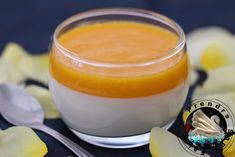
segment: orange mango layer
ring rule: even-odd
[[[177,55],[166,61],[159,64],[144,67],[140,71],[138,67],[118,69],[102,69],[102,74],[100,74],[100,69],[84,66],[79,68],[74,63],[64,56],[61,57],[60,51],[53,46],[53,47],[50,59],[50,73],[57,81],[68,87],[77,91],[99,96],[122,98],[139,97],[152,95],[164,92],[174,88],[187,79],[188,69],[188,58],[186,54]],[[114,22],[106,22],[77,27],[60,36],[59,41],[62,46],[83,58],[95,61],[109,62],[114,63],[134,63],[147,61],[156,58],[161,58],[167,55],[166,52],[175,47],[178,41],[178,38],[175,34],[161,28],[149,24],[139,23],[137,22],[118,21]],[[131,75],[136,71],[141,72],[142,73]],[[155,73],[151,71],[156,71]]]

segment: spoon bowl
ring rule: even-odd
[[[12,84],[0,84],[0,104],[2,116],[9,122],[15,125],[20,125],[29,126],[43,124],[44,114],[40,104],[39,103],[34,97],[24,91],[24,89],[16,85]]]

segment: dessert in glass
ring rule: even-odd
[[[93,144],[105,147],[118,148],[127,148],[140,146],[148,143],[150,129],[155,126],[163,127],[175,120],[185,101],[189,87],[189,63],[186,51],[185,38],[184,33],[178,24],[163,15],[148,11],[136,9],[131,9],[117,8],[115,9],[103,9],[90,11],[76,15],[66,20],[59,25],[55,31],[51,48],[50,59],[49,86],[55,103],[64,121],[73,132],[83,140]]]

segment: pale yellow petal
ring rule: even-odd
[[[200,67],[200,57],[205,48],[211,43],[216,40],[223,39],[221,38],[226,38],[231,36],[231,33],[225,29],[215,26],[211,26],[209,27],[199,28],[193,31],[187,35],[187,46],[191,63],[193,67]]]
[[[52,100],[52,98],[50,92],[46,89],[38,86],[32,85],[26,87],[26,91],[35,97],[39,101],[42,106],[43,110],[44,110],[45,118],[52,119],[59,118],[60,116],[57,110],[55,105]]]
[[[235,91],[235,66],[225,66],[227,67],[223,67],[216,69],[208,71],[208,77],[206,81],[204,82],[203,86],[198,86],[195,91],[193,97],[196,98],[204,96],[210,94],[223,93]]]
[[[231,92],[226,92],[222,93],[210,94],[204,96],[204,98],[213,99],[217,99],[223,102],[230,108],[233,113],[235,113],[235,91]]]
[[[24,48],[19,45],[15,43],[9,43],[4,50],[2,55],[2,59],[15,67],[17,71],[21,72],[25,77],[25,79],[33,79],[46,84],[48,83],[48,77],[47,79],[48,74],[49,58],[49,54],[47,53],[39,55],[32,55],[27,52]]]
[[[10,82],[13,83],[19,83],[25,80],[25,75],[19,70],[18,70],[16,66],[4,60],[0,59],[0,83]]]
[[[3,131],[0,131],[0,156],[3,157],[43,157],[47,152],[47,148],[44,142],[40,140],[40,138],[36,135],[32,129],[25,127],[12,127]]]
[[[219,39],[209,44],[208,45],[203,51],[200,57],[200,61],[201,67],[207,70],[209,70],[217,68],[224,66],[233,65],[235,65],[235,42],[234,37],[230,37],[230,38]]]
[[[23,47],[22,48],[19,44],[13,43],[9,43],[9,45],[8,43],[2,53],[2,57],[1,55],[2,60],[7,61],[7,62],[12,64],[15,65],[19,65],[22,60],[22,58],[26,57],[27,55],[28,57],[28,52],[25,51]]]
[[[46,84],[48,83],[48,76],[49,58],[49,54],[45,53],[47,54],[37,55],[30,55],[23,57],[19,65],[20,70],[29,78],[32,79],[42,82]]]

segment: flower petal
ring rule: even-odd
[[[19,65],[20,70],[24,73],[27,78],[33,79],[41,82],[47,84],[48,82],[48,76],[49,58],[49,54],[45,53],[47,54],[37,55],[30,55],[23,57]]]
[[[3,52],[2,56],[2,60],[3,60],[9,64],[13,65],[16,69],[18,71],[22,73],[25,77],[25,79],[30,78],[41,82],[47,84],[48,80],[47,76],[48,76],[49,59],[49,55],[48,53],[39,55],[31,55],[19,45],[15,43],[9,43]]]
[[[27,86],[25,90],[30,94],[34,96],[39,101],[42,106],[43,110],[44,110],[45,118],[52,119],[59,118],[60,116],[57,110],[55,105],[52,100],[51,94],[50,93],[47,89],[34,85],[29,85],[31,86]]]
[[[231,36],[231,33],[225,29],[219,27],[213,26],[209,26],[211,27],[200,28],[193,31],[187,35],[187,46],[189,54],[191,65],[194,67],[200,67],[199,61],[202,53],[209,43],[219,39],[224,38]]]
[[[233,92],[235,91],[235,66],[225,66],[227,67],[223,67],[216,69],[208,71],[208,77],[207,79],[202,86],[198,86],[195,91],[193,95],[194,98],[206,96],[205,95],[220,93]]]
[[[205,48],[200,57],[200,63],[203,69],[209,70],[217,68],[224,66],[233,65],[235,65],[235,38],[231,36],[232,37],[230,37],[219,39],[211,43]]]
[[[0,83],[8,82],[15,83],[19,83],[25,80],[25,76],[21,71],[17,69],[17,67],[12,64],[5,61],[1,59],[0,60],[0,75],[1,75],[0,79]]]
[[[34,133],[32,129],[25,127],[12,127],[3,131],[0,131],[0,156],[3,157],[43,157],[47,152],[47,148],[44,142],[41,141],[38,136]]]

